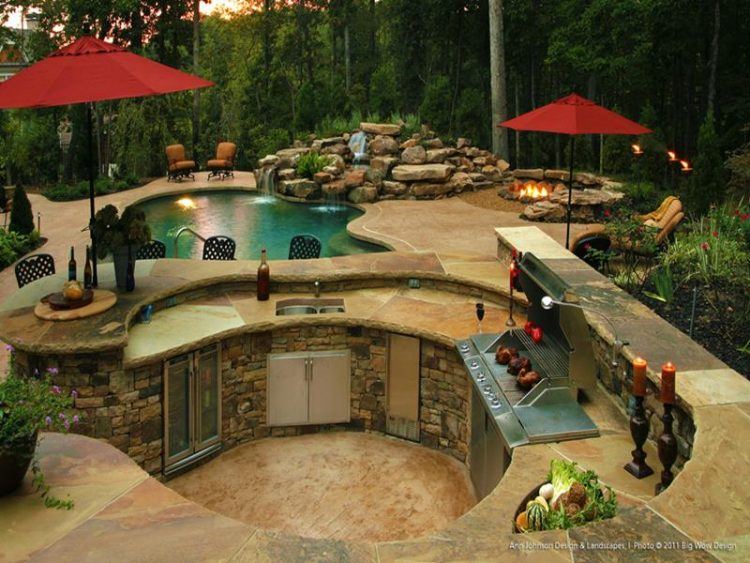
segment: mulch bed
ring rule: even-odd
[[[497,188],[493,187],[489,187],[475,191],[469,191],[460,193],[459,198],[470,204],[481,208],[515,213],[520,214],[526,206],[526,204],[516,201],[506,199],[497,194]]]
[[[692,338],[714,355],[750,380],[750,354],[737,350],[750,342],[750,323],[741,321],[741,310],[750,308],[747,291],[740,288],[724,288],[717,294],[710,291],[711,299],[707,298],[707,291],[699,289],[697,294],[694,325]],[[693,295],[692,288],[682,287],[675,292],[674,300],[669,303],[664,303],[642,294],[635,295],[639,300],[684,333],[689,334],[691,312]]]

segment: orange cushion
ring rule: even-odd
[[[207,166],[210,168],[228,168],[232,167],[232,162],[228,160],[218,159],[212,159],[207,162]]]
[[[185,150],[183,145],[180,144],[171,145],[166,148],[166,153],[168,160],[170,164],[176,162],[185,160]]]
[[[233,161],[236,154],[236,144],[229,142],[222,142],[218,144],[216,152],[216,160],[222,160]]]
[[[175,162],[169,165],[169,171],[174,171],[194,169],[196,166],[194,161],[182,160],[184,161]]]

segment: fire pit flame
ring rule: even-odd
[[[519,199],[528,199],[535,200],[547,198],[550,196],[546,186],[538,184],[534,182],[527,182],[521,189],[518,195]]]

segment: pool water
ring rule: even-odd
[[[312,234],[322,242],[321,257],[387,251],[384,247],[355,239],[346,233],[346,224],[363,213],[347,205],[311,204],[292,203],[272,196],[236,191],[212,191],[160,197],[137,204],[137,208],[144,211],[152,232],[152,238],[166,243],[168,257],[174,257],[174,235],[181,226],[189,226],[206,238],[216,235],[230,236],[237,244],[236,259],[259,259],[262,247],[267,249],[269,259],[287,259],[291,238],[298,234]],[[178,254],[179,258],[201,258],[203,243],[190,233],[184,233],[179,238]]]

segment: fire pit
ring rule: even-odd
[[[507,189],[502,191],[501,194],[508,199],[517,200],[526,203],[531,203],[548,199],[555,189],[549,182],[545,181],[525,180],[523,181],[516,179]]]

